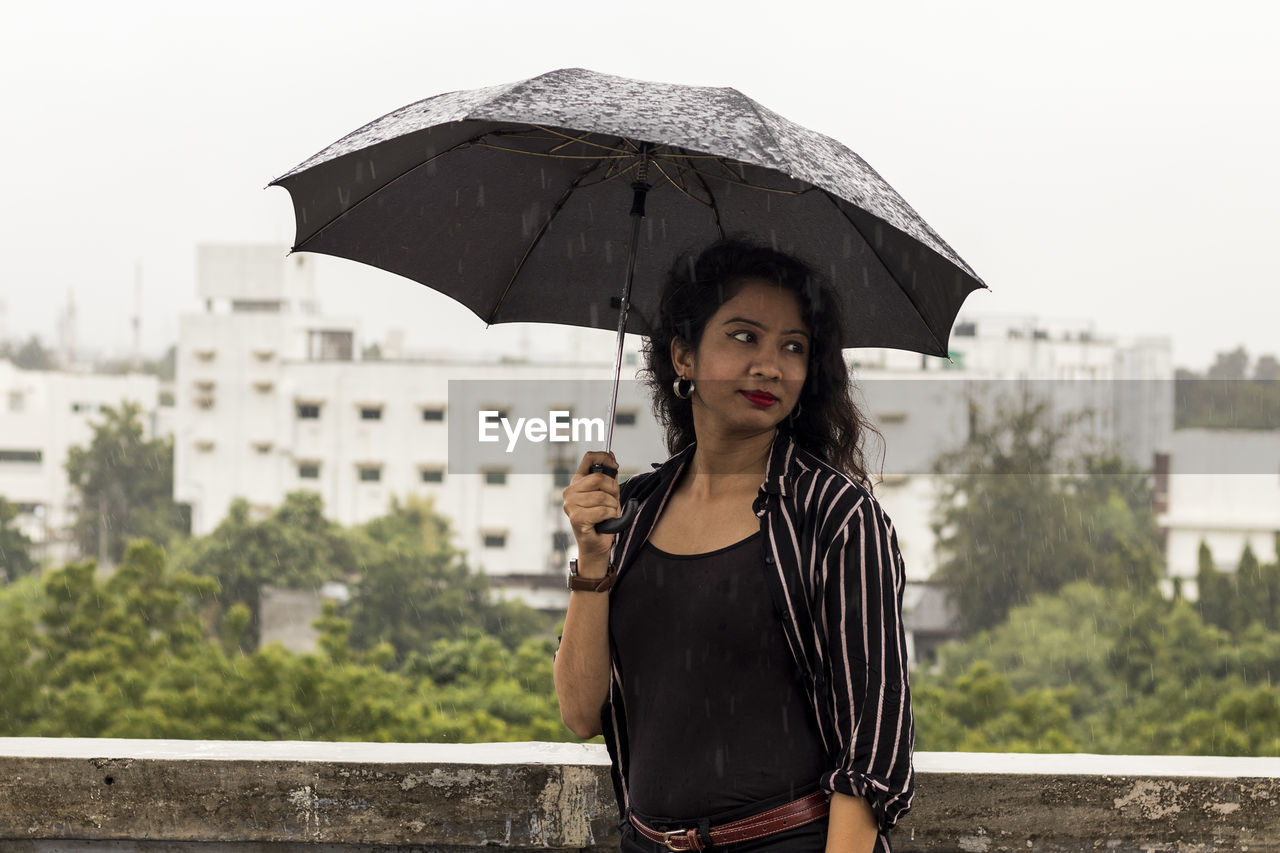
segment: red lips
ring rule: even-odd
[[[752,402],[762,407],[767,407],[777,402],[777,398],[770,393],[761,391],[755,392],[742,391],[741,393]]]

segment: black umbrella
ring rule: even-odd
[[[791,122],[732,89],[652,83],[566,68],[516,83],[437,95],[391,113],[344,137],[271,183],[290,191],[298,230],[293,248],[351,259],[403,275],[459,300],[488,323],[543,322],[618,330],[613,399],[610,404],[606,451],[611,441],[624,331],[650,334],[662,278],[677,254],[731,233],[749,232],[805,259],[831,278],[840,296],[847,327],[843,346],[891,347],[945,357],[951,326],[966,295],[985,284],[865,161],[837,141]],[[632,292],[633,279],[646,285]]]

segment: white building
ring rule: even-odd
[[[243,497],[263,516],[291,490],[310,488],[322,496],[328,517],[348,526],[385,514],[393,497],[428,495],[452,523],[472,568],[481,568],[537,606],[562,607],[565,565],[572,540],[560,498],[584,451],[604,447],[604,435],[581,436],[580,442],[538,441],[523,435],[514,443],[496,422],[486,431],[498,441],[480,443],[480,411],[500,412],[512,425],[520,418],[598,418],[602,425],[607,411],[613,351],[585,364],[463,360],[362,360],[359,324],[355,319],[323,316],[316,311],[311,259],[271,246],[203,246],[198,253],[198,288],[207,310],[181,318],[177,361],[175,499],[191,505],[193,534],[213,531],[234,498]],[[634,381],[622,382],[613,447],[625,477],[667,457],[648,413],[648,402]],[[630,351],[627,372],[634,371],[635,353]]]
[[[1167,483],[1168,505],[1158,521],[1167,532],[1166,553],[1170,578],[1181,579],[1188,598],[1197,598],[1196,579],[1200,542],[1208,543],[1217,569],[1233,573],[1247,544],[1262,564],[1276,560],[1276,538],[1280,533],[1280,430],[1183,429],[1175,432],[1168,467]]]
[[[77,556],[66,532],[72,520],[74,496],[64,468],[71,446],[88,447],[93,437],[93,424],[103,407],[119,408],[126,401],[137,403],[142,408],[145,437],[149,439],[163,432],[158,403],[158,378],[138,373],[120,376],[52,371],[29,371],[18,368],[6,360],[0,360],[0,496],[19,507],[18,527],[34,542],[37,558],[64,561]]]

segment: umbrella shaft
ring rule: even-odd
[[[645,198],[650,186],[647,182],[640,180],[632,184],[634,192],[632,210],[633,224],[625,284],[623,289],[619,314],[613,381],[608,417],[605,452],[611,452],[612,440],[623,353],[626,324],[630,303],[629,298],[632,287],[641,226],[645,213]]]

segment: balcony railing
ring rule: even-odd
[[[44,739],[0,739],[0,850],[184,851],[259,853],[451,850],[617,850],[616,809],[603,746],[533,743],[472,745]],[[917,803],[893,835],[895,851],[910,851],[1054,851],[1280,851],[1280,759],[1123,756],[917,753]]]

